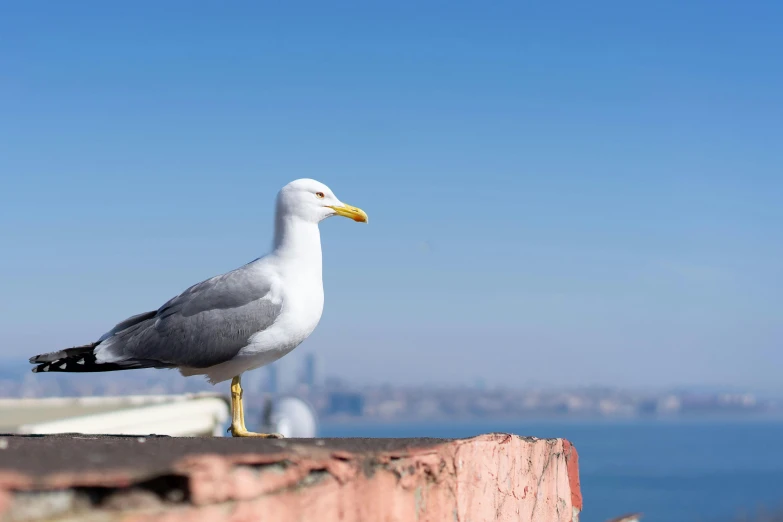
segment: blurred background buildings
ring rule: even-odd
[[[481,379],[469,386],[397,386],[385,383],[359,385],[339,378],[320,376],[318,355],[307,351],[293,361],[279,362],[246,374],[243,380],[248,417],[260,422],[265,400],[284,396],[300,398],[313,407],[320,421],[337,422],[342,420],[405,421],[555,418],[704,418],[726,417],[759,418],[780,416],[783,412],[783,403],[775,397],[762,397],[743,390],[717,389],[691,389],[645,390],[606,386],[564,388],[558,387],[487,387]],[[184,394],[201,392],[226,393],[225,385],[211,386],[201,378],[184,378],[175,371],[149,370],[100,374],[31,374],[28,368],[13,363],[0,371],[0,397],[34,398],[39,397],[68,397]]]

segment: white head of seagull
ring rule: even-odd
[[[277,217],[292,217],[316,224],[329,217],[336,215],[340,215],[351,218],[358,222],[367,222],[367,214],[359,209],[343,203],[337,198],[329,187],[313,179],[299,179],[289,183],[280,190],[277,200]]]
[[[337,215],[351,218],[357,222],[367,222],[368,218],[366,213],[359,208],[344,204],[337,198],[329,187],[315,180],[306,178],[293,181],[282,188],[278,194],[276,207],[275,228],[275,249],[282,247],[290,240],[293,235],[306,236],[306,229],[316,230],[318,223],[329,217]]]

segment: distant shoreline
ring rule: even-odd
[[[350,426],[354,425],[401,426],[433,426],[437,425],[458,426],[472,426],[489,423],[516,424],[522,423],[543,424],[547,423],[560,424],[626,425],[631,424],[679,424],[724,423],[728,424],[743,423],[776,423],[783,422],[783,414],[761,414],[717,415],[643,416],[616,417],[598,416],[576,416],[562,415],[523,417],[494,417],[424,419],[416,418],[382,419],[371,417],[320,417],[319,422],[325,426]]]

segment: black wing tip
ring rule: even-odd
[[[84,366],[88,363],[95,363],[95,356],[92,349],[99,343],[91,343],[93,344],[69,348],[58,351],[36,355],[30,358],[29,362],[36,365],[32,370],[33,373],[53,372],[80,372],[85,371]]]
[[[48,362],[40,363],[36,366],[31,369],[32,373],[42,373],[52,371],[57,371],[53,365],[60,361],[55,361],[53,362]]]
[[[156,361],[144,360],[131,360],[114,363],[101,363],[97,361],[95,354],[91,353],[71,355],[57,359],[38,362],[36,367],[32,368],[32,373],[53,373],[57,372],[74,373],[84,373],[117,371],[150,368],[169,368],[173,367],[172,365]]]
[[[91,354],[95,347],[99,345],[101,341],[90,343],[90,344],[68,348],[56,351],[36,355],[29,358],[29,364],[35,364],[55,363],[62,360]]]
[[[34,356],[29,358],[29,363],[34,364],[38,364],[52,362],[57,360],[66,356],[65,351],[58,351],[60,352],[55,352],[40,354]]]

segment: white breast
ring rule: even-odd
[[[276,249],[259,261],[257,268],[263,271],[265,280],[273,282],[269,297],[272,301],[282,305],[280,314],[271,326],[251,336],[246,346],[231,360],[210,368],[205,372],[212,382],[221,382],[246,371],[266,365],[286,355],[308,337],[314,330],[321,318],[324,302],[320,240],[317,223],[308,223],[292,218],[287,220],[280,218],[278,224],[280,237],[276,239]]]
[[[323,311],[324,297],[320,270],[316,273],[306,270],[296,270],[295,273],[280,273],[276,290],[282,305],[281,312],[273,325],[261,332],[256,333],[250,338],[248,346],[242,349],[239,355],[252,357],[253,361],[250,369],[268,364],[290,352],[312,333],[320,320]]]

